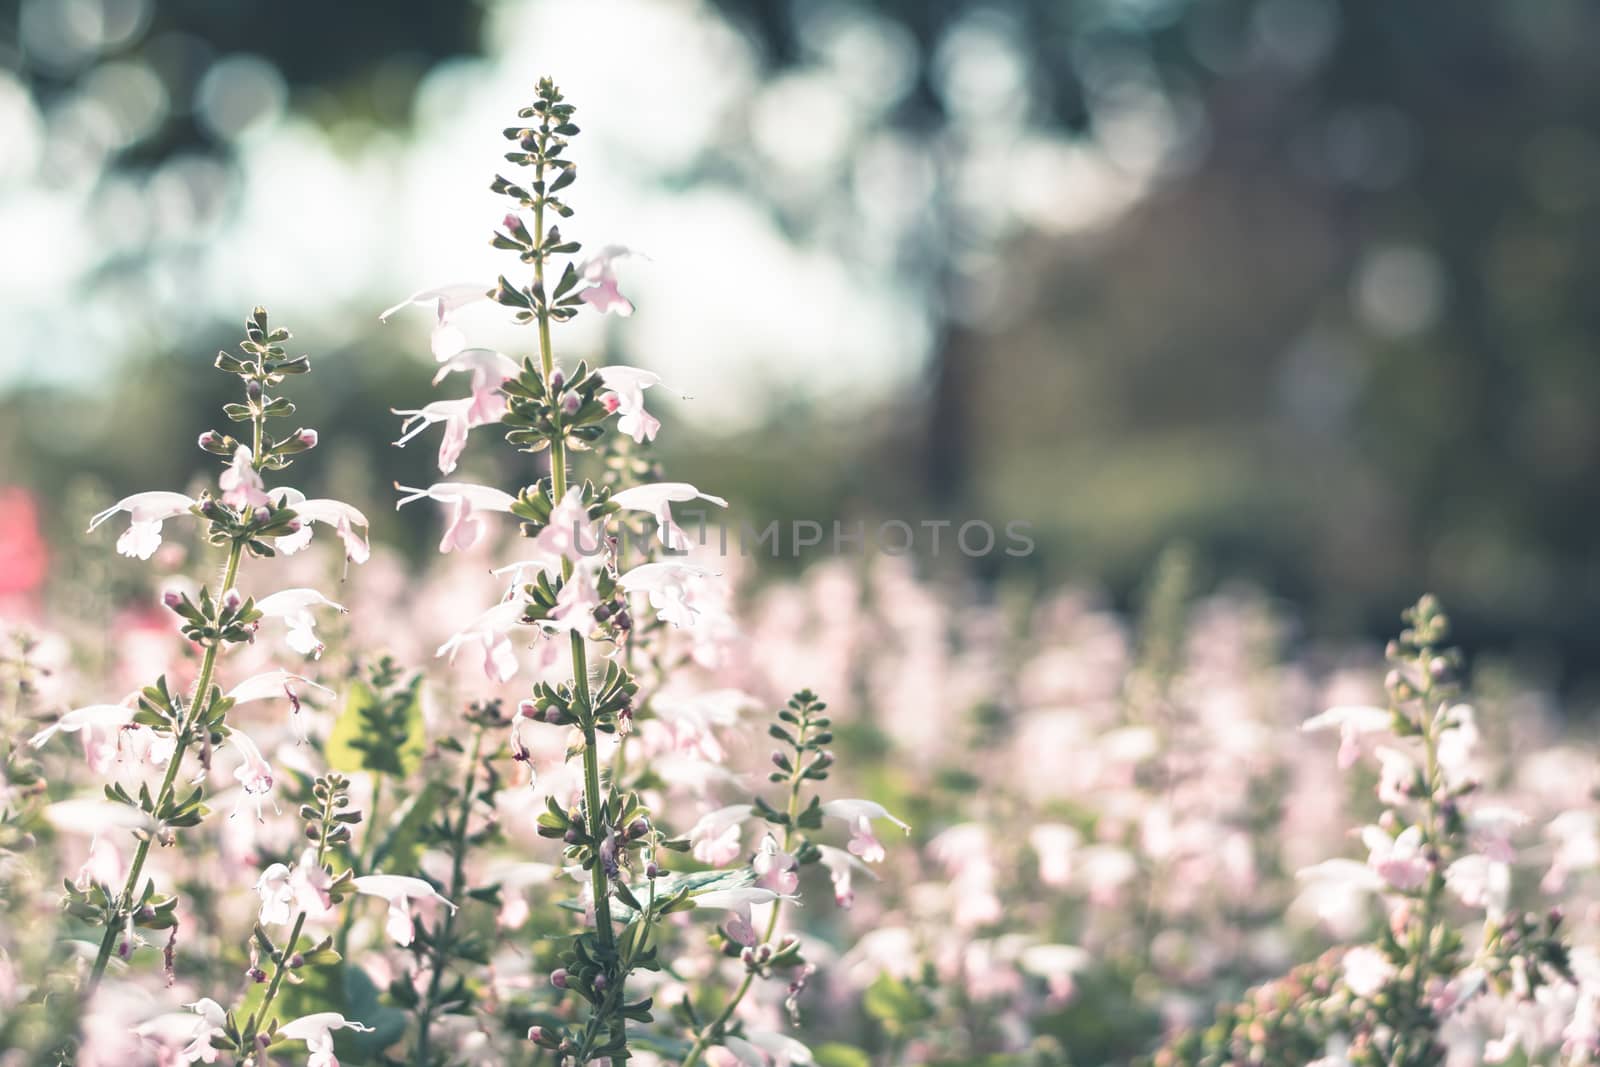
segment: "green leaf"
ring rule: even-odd
[[[377,845],[368,864],[371,870],[386,869],[404,871],[415,870],[423,845],[423,832],[448,790],[447,786],[431,781],[421,791],[411,795],[385,819],[389,824],[389,830]]]
[[[864,996],[863,1004],[868,1014],[885,1024],[887,1029],[897,1030],[932,1017],[933,1008],[920,993],[906,983],[886,974],[879,977],[867,990]]]
[[[387,696],[378,695],[365,682],[357,681],[350,684],[346,703],[327,742],[325,755],[331,769],[347,773],[367,771],[403,778],[412,773],[420,763],[425,743],[420,698],[420,679],[419,675],[406,688]]]
[[[813,1062],[817,1067],[871,1067],[871,1060],[869,1054],[856,1047],[836,1042],[830,1042],[812,1048]]]

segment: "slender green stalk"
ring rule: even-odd
[[[584,781],[589,834],[597,850],[604,837],[596,732],[592,724],[584,727]],[[606,873],[597,858],[591,869],[591,883],[597,931],[601,946],[609,953],[615,949]],[[586,646],[582,634],[576,631],[570,635],[574,690],[583,704],[588,706],[589,694]],[[552,503],[560,503],[567,490],[566,454],[564,438],[558,432],[551,439]],[[541,305],[537,314],[541,367],[547,383],[555,370],[547,306]],[[535,201],[533,212],[533,234],[536,247],[544,242],[543,199]],[[534,258],[535,283],[538,291],[544,291],[544,256]],[[545,167],[542,161],[546,139],[541,135],[540,160],[535,177],[542,183]],[[563,578],[570,578],[573,566],[569,560],[562,560]]]
[[[218,638],[207,645],[189,708],[189,714],[175,736],[176,746],[169,760],[164,779],[156,797],[154,811],[161,812],[175,797],[174,787],[181,763],[197,726],[209,712],[210,703],[207,699],[222,641]],[[107,922],[97,956],[85,986],[86,994],[92,994],[102,980],[123,922],[132,909],[143,868],[148,856],[153,834],[145,834],[137,847],[124,888],[117,901],[115,922]],[[222,580],[222,592],[232,588],[236,579],[244,547],[243,539],[236,539],[231,545]],[[256,435],[259,442],[260,431],[258,419]]]

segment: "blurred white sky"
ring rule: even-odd
[[[249,55],[214,56],[192,99],[175,100],[147,63],[103,58],[143,32],[150,0],[25,0],[21,28],[30,59],[78,74],[77,90],[42,114],[17,82],[0,70],[0,313],[0,383],[88,380],[128,349],[179,345],[200,322],[236,320],[260,302],[315,352],[372,327],[378,311],[419,287],[492,278],[517,264],[487,241],[506,203],[486,190],[496,171],[512,174],[500,133],[548,72],[579,108],[579,180],[569,199],[579,214],[562,229],[591,248],[624,243],[649,255],[622,265],[623,286],[641,309],[626,325],[583,315],[557,342],[568,359],[613,343],[617,357],[658,370],[674,388],[695,397],[697,418],[758,419],[773,399],[801,395],[846,403],[904,386],[922,363],[931,334],[924,293],[894,265],[892,249],[924,219],[933,185],[929,153],[876,121],[909,87],[915,59],[899,30],[844,6],[818,2],[805,27],[811,61],[794,73],[764,81],[748,41],[694,0],[502,0],[488,9],[484,58],[446,63],[425,75],[407,136],[353,120],[326,128],[290,110],[282,80],[270,64]],[[985,15],[963,22],[940,47],[936,70],[956,113],[966,229],[998,236],[1019,225],[1072,230],[1111,219],[1197,139],[1190,116],[1143,77],[1137,55],[1108,60],[1097,116],[1100,141],[1073,143],[1028,127],[1029,71],[1004,22]],[[211,157],[180,156],[141,176],[104,171],[111,154],[188,107],[203,124],[236,140],[238,177]],[[730,181],[677,181],[711,147],[743,155],[769,202]],[[836,227],[824,216],[810,234],[787,235],[768,203],[806,204],[835,186],[847,190]],[[388,326],[397,358],[426,358],[424,313]],[[528,339],[486,309],[473,339],[520,354]],[[979,268],[1004,285],[1003,265],[979,262]]]

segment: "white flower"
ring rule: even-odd
[[[689,543],[686,536],[673,520],[669,504],[703,500],[720,507],[727,508],[727,500],[703,492],[688,483],[666,482],[633,487],[612,495],[611,501],[623,509],[649,512],[656,520],[658,537],[663,545],[672,550],[687,550]]]
[[[1357,997],[1369,997],[1381,990],[1395,973],[1395,967],[1382,952],[1372,946],[1358,946],[1347,951],[1343,958],[1344,982]]]
[[[820,861],[829,873],[833,888],[836,902],[840,907],[848,909],[854,904],[853,875],[859,871],[874,879],[878,877],[868,865],[846,850],[826,845],[815,845],[820,854]]]
[[[116,514],[126,511],[130,514],[131,525],[116,541],[117,551],[124,556],[147,560],[153,555],[162,542],[161,531],[165,520],[188,512],[196,505],[196,501],[180,493],[163,491],[151,491],[132,495],[92,517],[88,529],[90,533]]]
[[[483,613],[469,626],[453,635],[437,649],[436,656],[447,657],[453,662],[457,653],[463,645],[471,641],[480,642],[484,653],[484,673],[492,682],[503,683],[515,676],[520,666],[509,634],[511,630],[521,625],[526,606],[523,601],[514,599],[500,602]]]
[[[276,538],[276,546],[284,555],[292,555],[308,545],[312,537],[312,523],[319,522],[333,527],[344,546],[347,560],[358,564],[366,562],[371,553],[365,531],[370,525],[364,514],[351,505],[333,499],[307,499],[299,491],[289,487],[277,487],[267,494],[277,506],[291,508],[302,523],[300,531]]]
[[[330,607],[341,613],[347,611],[344,607],[330,600],[318,591],[308,588],[291,588],[270,595],[256,602],[256,606],[267,618],[281,618],[285,624],[287,633],[286,642],[292,650],[317,659],[325,647],[318,639],[315,632],[315,619],[310,609],[314,607]]]
[[[424,902],[435,901],[442,902],[454,912],[456,906],[441,895],[426,880],[406,876],[377,874],[355,878],[352,883],[359,893],[380,897],[388,902],[389,907],[386,928],[387,933],[401,947],[409,946],[413,938],[413,906]]]
[[[261,809],[262,799],[270,796],[275,781],[272,768],[253,741],[242,731],[236,728],[228,734],[228,739],[238,751],[241,757],[241,763],[234,773],[234,777],[241,785],[244,795],[240,803],[246,798],[254,801],[258,822],[264,821]]]
[[[695,601],[704,580],[712,576],[712,572],[704,568],[674,561],[659,561],[639,565],[619,576],[618,583],[628,594],[644,592],[661,620],[682,628],[692,628],[700,612]]]
[[[339,1067],[339,1061],[335,1055],[332,1031],[340,1029],[349,1029],[360,1032],[371,1032],[372,1028],[333,1012],[324,1012],[301,1017],[281,1026],[278,1031],[280,1037],[304,1042],[310,1054],[306,1062],[306,1067]]]
[[[394,442],[396,447],[402,447],[428,427],[436,423],[445,423],[445,428],[438,455],[438,466],[441,473],[448,474],[455,470],[471,429],[487,423],[497,422],[504,413],[504,402],[501,397],[487,403],[470,396],[464,398],[433,401],[418,409],[392,409],[394,414],[406,417],[402,427],[402,436]]]
[[[1305,721],[1300,729],[1310,733],[1337,727],[1340,733],[1341,743],[1338,755],[1340,769],[1346,769],[1354,764],[1360,753],[1359,739],[1364,734],[1389,731],[1393,722],[1393,713],[1387,710],[1369,706],[1335,706]]]
[[[29,743],[36,748],[42,747],[58,732],[95,731],[99,729],[107,729],[113,732],[123,727],[131,724],[134,710],[124,705],[97,704],[74,709],[65,713],[54,723],[32,736]]]
[[[1503,917],[1508,903],[1511,885],[1511,872],[1509,864],[1496,861],[1485,855],[1471,854],[1456,860],[1445,869],[1445,880],[1448,887],[1467,907],[1482,908],[1490,919],[1497,920]]]
[[[871,821],[879,818],[886,819],[909,834],[909,826],[891,814],[881,805],[871,801],[859,799],[839,799],[822,804],[820,810],[824,816],[850,823],[852,836],[848,846],[849,851],[869,863],[882,861],[886,855],[884,848],[872,832]]]
[[[419,291],[380,314],[380,321],[385,322],[397,312],[411,305],[430,306],[434,308],[436,321],[429,344],[436,358],[443,363],[465,348],[465,336],[452,322],[455,313],[463,307],[487,299],[492,286],[469,283],[458,283]]]
[[[301,701],[295,688],[296,684],[308,686],[332,697],[334,691],[302,676],[281,669],[258,674],[240,683],[227,693],[226,697],[236,704],[240,704],[263,699],[286,698],[291,704],[291,726],[298,740],[303,741],[308,740],[301,709]]]
[[[633,367],[614,365],[598,368],[596,372],[609,391],[600,397],[603,403],[618,414],[618,430],[640,443],[652,440],[659,430],[660,422],[645,409],[644,390],[661,384],[661,378],[656,373]]]
[[[269,504],[270,500],[259,472],[255,468],[252,452],[248,446],[240,445],[236,450],[231,464],[219,478],[219,486],[223,491],[221,497],[223,502],[240,510],[251,509]]]
[[[483,522],[475,513],[485,511],[510,512],[516,498],[500,490],[468,483],[443,482],[419,489],[396,484],[397,489],[410,495],[401,498],[396,505],[397,509],[413,501],[426,498],[451,506],[452,516],[440,544],[440,551],[444,553],[471,548],[481,539],[485,531]]]

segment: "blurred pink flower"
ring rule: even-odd
[[[599,252],[585,260],[579,268],[580,274],[591,285],[580,293],[582,299],[601,313],[614,312],[620,317],[627,317],[633,313],[634,305],[619,292],[613,264],[618,260],[638,255],[625,246],[611,245],[602,248]]]
[[[1339,729],[1341,742],[1338,755],[1340,769],[1347,769],[1355,763],[1360,754],[1360,737],[1365,734],[1389,731],[1393,721],[1393,713],[1385,709],[1368,706],[1347,706],[1334,706],[1305,721],[1300,728],[1311,733],[1334,728]]]
[[[775,837],[769,833],[764,837],[753,858],[751,866],[757,876],[757,885],[783,895],[795,894],[799,886],[798,862],[795,857],[781,849]]]
[[[880,818],[886,819],[909,834],[909,826],[888,812],[883,806],[871,801],[856,799],[840,799],[821,804],[822,815],[849,823],[851,827],[851,838],[847,849],[868,863],[881,862],[887,853],[872,831],[871,820]]]
[[[0,487],[0,605],[11,597],[27,596],[41,587],[48,570],[49,552],[40,532],[38,512],[33,496],[22,488]]]
[[[720,867],[732,862],[739,855],[741,835],[740,828],[743,821],[752,815],[751,805],[734,805],[712,811],[701,817],[689,831],[688,838],[691,844],[691,853],[696,860],[709,866]]]

